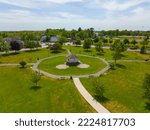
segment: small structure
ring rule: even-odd
[[[80,64],[80,63],[77,56],[73,54],[71,54],[67,56],[67,60],[66,65],[71,66],[76,66]]]
[[[59,41],[59,38],[56,36],[51,36],[50,38],[50,42],[55,43]]]

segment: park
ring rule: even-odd
[[[100,112],[105,113],[109,112],[114,113],[150,113],[150,99],[149,95],[150,91],[149,86],[150,76],[150,47],[149,32],[140,32],[139,36],[130,36],[122,34],[116,36],[115,31],[110,35],[106,35],[110,31],[105,31],[105,35],[102,36],[103,31],[99,32],[95,31],[91,28],[86,30],[79,29],[77,30],[68,31],[66,30],[50,30],[35,32],[37,31],[29,32],[5,32],[5,35],[8,37],[13,35],[12,39],[3,37],[4,36],[4,32],[0,33],[0,112],[9,113],[54,113],[91,113]],[[138,33],[133,31],[132,33]]]

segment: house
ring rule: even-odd
[[[71,54],[67,56],[67,60],[66,65],[73,66],[79,65],[80,63],[77,56],[73,54]]]
[[[50,42],[55,43],[59,41],[59,38],[56,36],[51,36],[50,38]]]

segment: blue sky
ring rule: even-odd
[[[136,30],[150,30],[150,0],[0,0],[0,30],[6,31],[11,30],[44,30],[48,28],[57,28],[76,29],[79,27],[86,28],[93,27],[97,30],[101,30],[118,29],[123,30],[121,29]]]

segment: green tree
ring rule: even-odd
[[[81,45],[81,41],[80,38],[78,38],[72,42],[74,43],[73,44],[77,45],[75,46]]]
[[[134,38],[131,42],[132,45],[133,43],[134,47],[137,43],[137,42]]]
[[[68,40],[64,37],[60,37],[59,41],[58,42],[62,45]]]
[[[99,37],[97,35],[94,39],[94,42],[97,43],[99,42]]]
[[[143,86],[144,90],[145,89],[144,97],[150,100],[150,74],[146,74],[144,79]]]
[[[102,42],[99,41],[99,42],[95,44],[95,48],[97,52],[101,53],[105,52],[104,51],[102,47]]]
[[[24,61],[22,61],[19,63],[21,66],[21,68],[26,68],[24,67],[28,64]]]
[[[98,78],[93,78],[93,79],[92,83],[94,92],[94,96],[97,101],[102,101],[102,102],[106,100],[106,97],[104,96],[105,92],[105,90],[104,86],[100,80],[100,78],[96,77]]]
[[[35,83],[36,86],[38,86],[38,82],[41,80],[41,76],[40,72],[36,72],[31,75],[31,80],[34,84]]]
[[[121,53],[126,50],[126,48],[125,44],[120,41],[121,40],[116,40],[111,48],[113,51],[113,58],[115,62],[115,66],[116,65],[116,61],[120,59],[121,57]]]
[[[145,54],[146,52],[147,47],[148,43],[148,40],[144,39],[143,40],[141,43],[142,47],[141,48],[140,53]]]
[[[50,47],[50,51],[51,49],[53,53],[55,53],[62,49],[62,45],[60,43],[55,43],[55,44],[48,46]]]
[[[40,45],[38,41],[26,41],[25,44],[26,48],[30,48],[32,51],[32,49],[40,47]]]
[[[126,37],[123,41],[124,44],[129,44],[130,42]]]
[[[5,41],[1,41],[3,42],[0,42],[0,51],[2,51],[6,52],[6,53],[10,51],[11,46]]]
[[[89,38],[88,38],[84,40],[83,48],[87,50],[91,48],[92,40]]]

